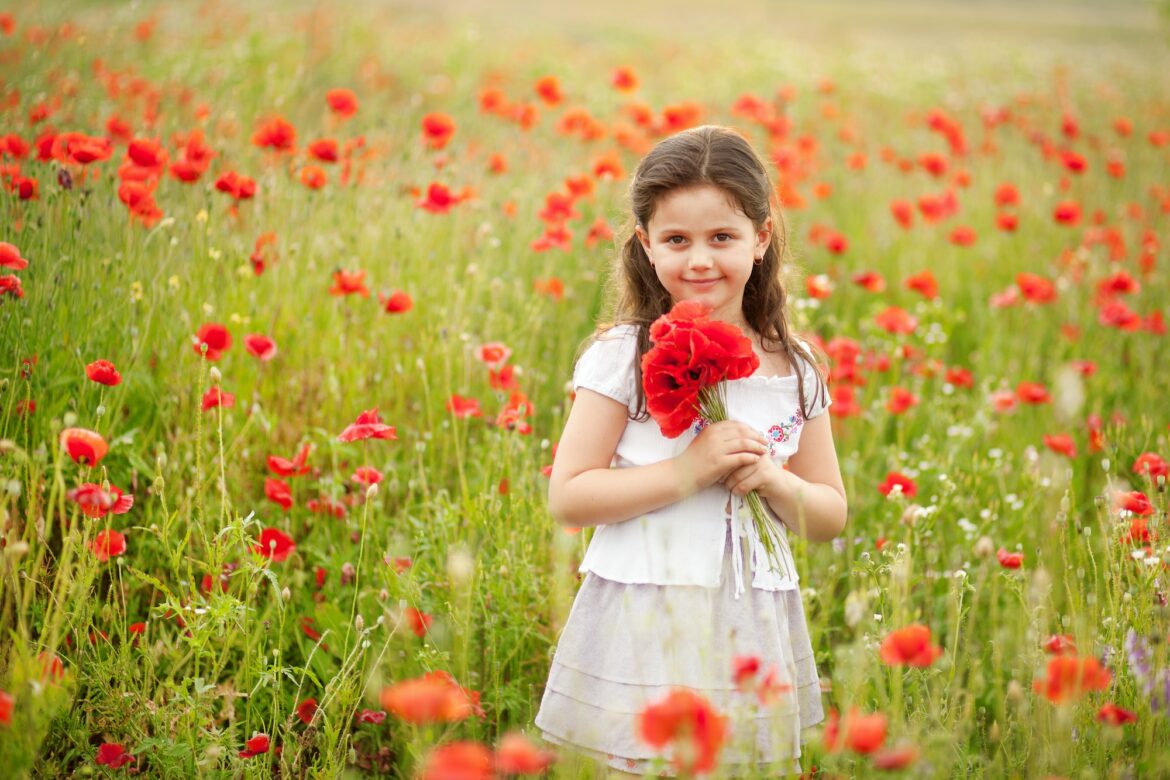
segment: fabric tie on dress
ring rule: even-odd
[[[741,594],[746,592],[744,585],[744,565],[742,549],[742,539],[748,536],[748,530],[745,524],[741,519],[739,509],[743,502],[740,498],[732,496],[729,498],[730,512],[727,517],[731,524],[732,565],[735,582],[734,598],[738,600]]]

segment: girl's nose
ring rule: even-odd
[[[713,262],[709,256],[704,252],[700,251],[692,251],[689,256],[688,261],[688,267],[703,269],[713,266]]]

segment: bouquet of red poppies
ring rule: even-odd
[[[759,359],[753,351],[751,341],[735,325],[708,318],[709,309],[697,301],[681,301],[651,325],[650,336],[653,346],[642,358],[642,380],[649,414],[656,421],[667,438],[677,438],[699,419],[712,423],[727,420],[724,381],[749,377],[759,368]],[[779,566],[777,549],[785,543],[768,517],[761,498],[754,490],[744,497],[753,515],[753,524],[774,569]]]

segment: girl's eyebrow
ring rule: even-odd
[[[689,233],[687,229],[681,227],[665,226],[656,231],[659,236],[666,234]],[[737,232],[735,228],[728,226],[710,228],[707,232],[712,233],[732,233]]]

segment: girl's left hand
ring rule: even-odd
[[[771,457],[765,455],[757,460],[754,464],[743,466],[733,471],[723,480],[723,484],[735,495],[741,497],[754,490],[764,499],[778,495],[783,478],[782,468],[773,461]]]

